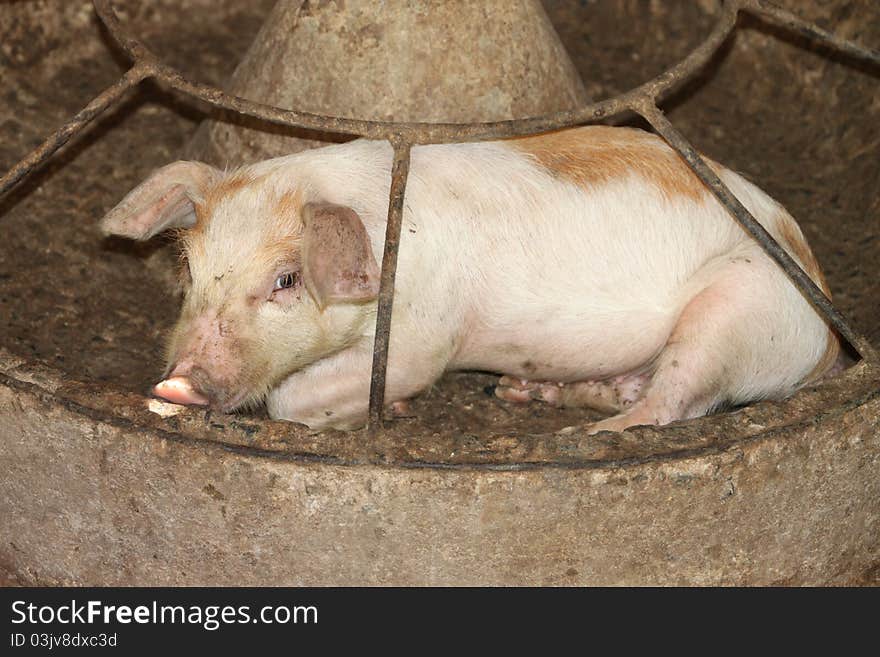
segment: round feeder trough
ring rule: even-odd
[[[616,97],[648,80],[651,93],[666,84],[660,75],[718,33],[722,38],[662,106],[674,127],[640,101],[592,105],[593,118],[642,116],[668,137],[682,132],[701,151],[752,178],[797,217],[828,277],[840,318],[862,356],[849,369],[778,402],[764,402],[687,422],[587,437],[581,427],[598,417],[579,410],[507,405],[490,394],[496,377],[481,373],[453,373],[412,402],[412,417],[374,421],[370,432],[314,432],[295,424],[269,421],[263,413],[220,415],[158,404],[145,393],[162,371],[162,342],[179,306],[173,283],[174,248],[162,239],[139,245],[100,238],[96,222],[129,188],[185,150],[217,158],[237,139],[232,159],[259,156],[280,142],[246,135],[255,129],[310,139],[327,137],[318,129],[296,133],[233,113],[190,102],[190,78],[220,84],[242,58],[274,3],[195,0],[117,3],[122,26],[187,78],[173,78],[165,68],[135,68],[114,85],[138,45],[115,47],[87,4],[56,2],[0,5],[0,171],[5,171],[103,89],[112,90],[79,118],[102,114],[51,160],[0,199],[0,580],[12,584],[152,585],[575,584],[874,584],[880,583],[880,365],[871,344],[880,341],[880,289],[873,268],[880,255],[878,56],[851,51],[777,12],[755,18],[757,2],[725,3],[544,3],[547,39],[555,29],[586,85],[581,88],[559,47],[540,50],[556,65],[560,89],[516,108],[496,93],[494,107],[512,117],[563,111],[562,123],[585,122],[586,98]],[[834,0],[782,3],[848,42],[880,45],[880,8]],[[394,103],[363,119],[414,121],[434,102],[414,102],[394,115]],[[425,141],[482,138],[486,127],[446,127]],[[733,4],[744,9],[730,37],[716,29]],[[323,128],[365,135],[377,125],[336,123]],[[410,128],[401,123],[392,141],[404,155]],[[555,127],[543,118],[513,129],[526,133]],[[301,6],[292,29],[305,29],[310,5]],[[475,116],[440,115],[429,120],[472,121]],[[546,76],[524,76],[514,84],[532,85]],[[203,118],[239,124],[204,124],[190,143]],[[332,114],[328,105],[297,109]],[[240,69],[230,86],[247,84]],[[369,43],[378,34],[353,30]]]

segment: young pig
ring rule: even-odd
[[[499,142],[414,147],[406,195],[391,335],[386,401],[405,400],[430,386],[447,370],[474,369],[503,373],[496,395],[510,401],[542,400],[555,405],[584,405],[617,414],[591,426],[593,432],[693,418],[723,405],[785,396],[828,371],[838,354],[838,340],[778,267],[761,251],[660,138],[631,128],[588,127]],[[197,162],[176,162],[158,170],[102,219],[104,232],[144,240],[166,229],[178,230],[187,264],[185,301],[169,343],[167,377],[154,388],[155,394],[181,404],[207,404],[226,412],[266,400],[270,416],[322,428],[363,427],[367,412],[380,257],[386,221],[392,152],[387,142],[360,140],[262,162],[227,173]],[[793,218],[778,204],[738,174],[712,164],[725,183],[827,294],[821,271]]]

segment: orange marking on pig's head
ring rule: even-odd
[[[189,230],[195,233],[204,232],[208,222],[216,210],[223,202],[227,201],[246,188],[257,184],[258,178],[244,168],[221,176],[215,181],[204,189],[201,196],[196,203],[196,224]]]

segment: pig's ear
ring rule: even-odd
[[[373,254],[368,234],[358,214],[349,207],[336,205],[311,203],[304,206],[303,217],[305,225],[302,250],[303,268],[303,279],[307,289],[321,309],[332,303],[368,301],[376,298],[379,288],[380,271]]]
[[[101,229],[105,235],[116,235],[144,241],[168,228],[193,226],[196,222],[194,199],[200,198],[207,187],[220,176],[219,170],[200,162],[178,161],[156,171],[144,182],[133,190],[101,220]]]

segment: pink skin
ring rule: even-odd
[[[740,321],[761,322],[760,308],[754,320],[745,313],[754,312],[749,299],[737,295],[747,277],[757,274],[736,264],[691,299],[679,317],[665,348],[655,361],[650,378],[645,375],[621,377],[604,382],[580,382],[557,388],[548,388],[546,383],[526,381],[505,377],[496,392],[499,397],[519,402],[525,397],[565,405],[582,405],[619,413],[587,427],[590,434],[606,431],[619,432],[636,425],[664,425],[677,420],[690,419],[704,415],[721,401],[719,387],[712,383],[732,375],[728,372],[735,364],[717,359],[717,345],[730,341],[729,335],[735,335],[740,325],[728,319],[735,316]],[[571,398],[566,395],[568,386],[577,386],[570,392]]]
[[[156,396],[176,404],[185,405],[207,405],[209,400],[197,392],[193,387],[189,378],[182,376],[174,376],[160,382],[154,387],[152,392]]]
[[[496,396],[506,401],[517,403],[522,403],[534,400],[543,401],[555,407],[586,407],[605,412],[615,413],[623,411],[632,406],[640,399],[649,380],[648,374],[619,376],[606,381],[583,381],[564,383],[533,381],[507,376],[501,377],[495,391]]]
[[[169,377],[161,381],[153,387],[152,393],[156,396],[176,404],[185,405],[208,406],[216,403],[215,399],[210,398],[201,392],[192,378],[188,376],[175,374],[182,369],[178,366]],[[240,391],[223,401],[222,406],[217,407],[224,412],[228,412],[237,407],[247,395],[247,391]]]
[[[408,417],[412,417],[412,411],[408,400],[401,400],[391,403],[390,408],[393,416],[401,418]]]
[[[170,402],[185,405],[207,405],[218,402],[209,391],[225,388],[227,382],[235,380],[238,373],[230,349],[229,322],[215,316],[201,315],[189,324],[182,340],[178,342],[176,349],[177,357],[168,375],[153,388],[153,394]],[[224,408],[230,408],[240,401],[240,395],[234,395],[229,399],[221,399]]]

